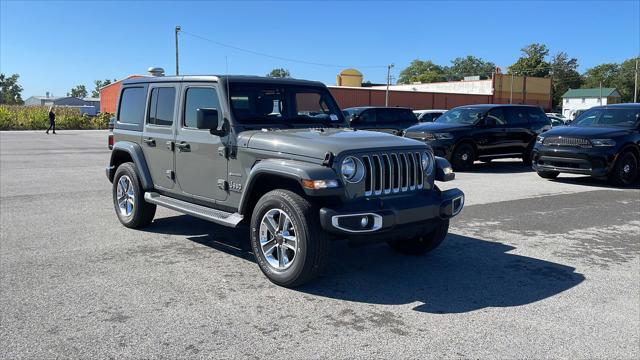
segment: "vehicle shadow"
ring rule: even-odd
[[[334,299],[374,304],[400,305],[417,303],[413,310],[431,313],[462,313],[490,307],[508,307],[525,305],[551,297],[580,284],[585,278],[572,267],[548,261],[511,253],[515,247],[498,242],[454,234],[449,234],[444,243],[429,255],[416,257],[396,254],[385,243],[355,248],[342,241],[332,242],[327,270],[324,276],[294,290],[301,292]],[[183,215],[155,220],[145,231],[183,235],[189,240],[238,257],[255,263],[252,253],[238,248],[239,240],[247,237],[245,232],[230,229],[188,216]]]
[[[605,179],[590,177],[592,176],[568,177],[564,177],[561,173],[559,177],[551,181],[559,183],[585,186],[589,186],[601,188],[618,189],[640,189],[640,182],[626,187],[616,186],[610,183]]]
[[[490,173],[494,174],[509,173],[522,173],[533,172],[532,166],[525,166],[521,160],[494,160],[488,163],[476,161],[471,169],[464,171],[459,172],[480,173]]]

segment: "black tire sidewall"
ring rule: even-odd
[[[624,151],[620,156],[616,163],[614,169],[613,178],[613,182],[618,185],[627,186],[632,184],[638,180],[638,174],[639,160],[637,156],[631,151]],[[624,180],[623,175],[623,170],[624,164],[628,158],[632,158],[635,163],[635,173],[633,177],[627,181]]]
[[[472,167],[475,160],[475,148],[470,144],[465,142],[460,144],[456,146],[453,152],[451,157],[451,161],[455,168],[458,168],[455,170],[466,170]],[[468,153],[469,157],[468,161],[462,160],[462,154]]]
[[[257,263],[262,271],[270,280],[279,285],[285,286],[296,281],[301,275],[304,270],[309,238],[308,223],[304,216],[303,211],[289,201],[278,192],[269,192],[258,201],[252,215],[250,227],[250,236],[251,246]],[[275,208],[283,210],[290,218],[296,231],[297,245],[297,249],[293,264],[289,268],[282,270],[278,270],[274,268],[268,263],[261,250],[259,237],[260,227],[260,223],[264,215],[270,210]]]

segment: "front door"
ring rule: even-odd
[[[496,108],[489,110],[484,119],[484,123],[481,128],[479,128],[474,136],[477,144],[480,157],[497,155],[501,153],[505,150],[506,126],[505,116],[501,108]]]
[[[188,84],[183,87],[182,114],[175,141],[176,180],[183,194],[194,197],[203,201],[226,201],[227,194],[225,183],[227,179],[227,159],[225,155],[224,147],[220,137],[212,135],[208,129],[197,129],[197,108],[217,109],[220,117],[222,114],[216,84],[207,85],[197,84]]]
[[[172,148],[174,137],[174,119],[176,118],[178,86],[177,84],[162,84],[150,85],[147,107],[146,117],[143,130],[142,145],[144,155],[155,187],[161,190],[170,190],[174,188],[174,157]]]

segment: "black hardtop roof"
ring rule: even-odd
[[[208,82],[229,81],[229,83],[253,83],[276,84],[307,86],[326,87],[323,83],[316,81],[305,80],[290,78],[276,78],[242,75],[186,75],[184,76],[148,76],[137,78],[131,78],[123,81],[123,85],[146,83],[171,82]]]

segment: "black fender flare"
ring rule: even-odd
[[[455,174],[452,169],[450,162],[445,158],[441,157],[435,157],[435,180],[443,182],[450,181],[455,179]]]
[[[239,213],[244,214],[253,190],[257,182],[262,176],[267,175],[295,180],[306,194],[312,196],[323,196],[340,195],[344,191],[336,173],[332,168],[317,164],[294,160],[278,159],[266,159],[260,161],[253,166],[249,172],[247,181],[239,203]],[[302,180],[338,180],[338,188],[315,190],[302,187]]]
[[[128,141],[119,141],[114,144],[111,155],[109,166],[112,170],[108,180],[113,181],[113,177],[115,170],[118,154],[122,152],[127,153],[131,158],[137,170],[142,186],[144,190],[152,190],[154,187],[152,178],[142,149],[140,145],[136,143]]]

